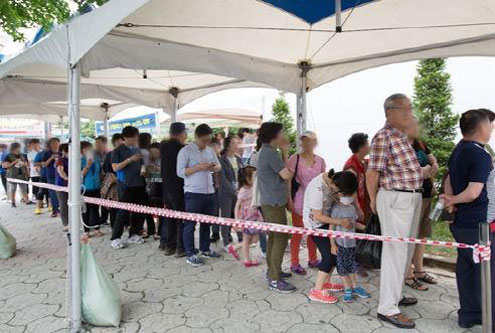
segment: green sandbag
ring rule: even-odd
[[[1,225],[0,226],[0,258],[2,259],[6,259],[10,258],[15,255],[16,251],[16,241],[14,237]]]
[[[82,319],[87,323],[96,326],[113,326],[118,327],[121,320],[121,302],[119,289],[113,280],[104,270],[97,261],[92,252],[91,247],[87,244],[82,244],[80,261],[81,265],[81,287],[82,309]]]

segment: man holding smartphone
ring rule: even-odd
[[[137,146],[139,132],[136,127],[128,126],[123,129],[122,134],[124,141],[121,145],[112,151],[111,160],[113,169],[116,173],[119,184],[124,187],[119,201],[129,203],[148,205],[149,202],[146,190],[145,178],[141,175],[142,157]],[[112,240],[111,246],[117,250],[125,246],[121,239],[126,222],[130,217],[129,239],[129,243],[140,244],[145,242],[139,235],[144,222],[144,215],[139,213],[132,213],[123,209],[118,211],[115,223],[113,227],[111,240]]]
[[[177,158],[177,175],[184,180],[184,186],[185,208],[186,212],[214,215],[217,210],[216,205],[218,205],[213,184],[213,173],[222,170],[216,154],[208,145],[210,142],[212,134],[212,129],[206,124],[201,124],[195,130],[195,141],[181,149]],[[203,265],[203,261],[196,254],[194,238],[194,234],[196,222],[192,221],[184,221],[183,240],[188,263],[196,267]],[[200,244],[199,249],[203,258],[217,258],[220,256],[210,249],[210,224],[200,224]]]

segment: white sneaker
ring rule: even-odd
[[[144,243],[144,239],[138,235],[133,235],[128,239],[128,243],[135,244],[142,244]]]
[[[125,246],[121,239],[115,239],[111,242],[111,246],[115,249],[121,249],[125,247]]]

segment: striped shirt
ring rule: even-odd
[[[421,168],[414,150],[408,140],[406,135],[397,129],[393,127],[387,122],[383,128],[379,131],[372,140],[368,170],[378,171],[380,174],[379,183],[381,188],[388,190],[413,190],[422,188],[423,178]]]

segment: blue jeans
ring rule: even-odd
[[[260,232],[259,235],[259,240],[261,251],[266,254],[267,246],[267,237],[265,232]]]
[[[56,193],[56,191],[52,190],[48,190],[53,211],[55,212],[59,212],[59,206],[58,199]],[[47,181],[50,184],[55,185],[55,178],[48,178]]]
[[[185,192],[185,211],[187,212],[196,213],[214,216],[216,211],[218,211],[217,205],[216,194],[204,194]],[[195,221],[184,221],[183,238],[184,246],[186,254],[188,257],[195,254],[195,249],[194,234],[196,223]],[[199,247],[200,251],[205,252],[210,250],[210,225],[205,223],[201,223],[199,231]]]

